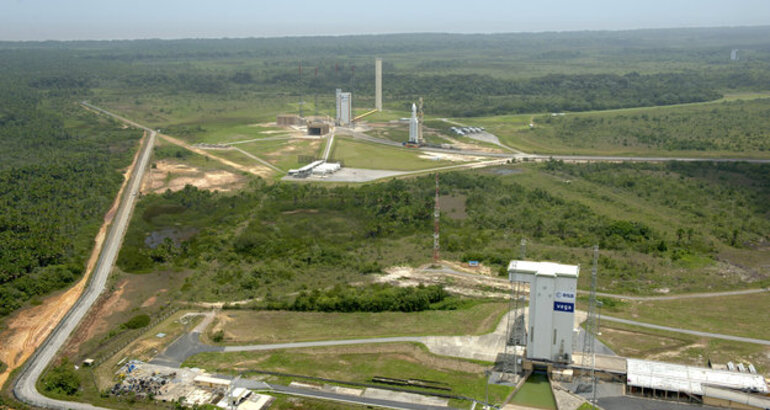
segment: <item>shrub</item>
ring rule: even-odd
[[[123,327],[127,329],[137,329],[145,327],[149,325],[151,321],[149,315],[145,314],[141,314],[136,316],[135,316],[123,324]]]
[[[44,389],[46,392],[71,396],[76,394],[80,387],[81,383],[79,374],[75,370],[73,365],[68,358],[64,358],[60,364],[49,371],[42,380]]]

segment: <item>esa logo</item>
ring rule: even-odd
[[[557,291],[555,294],[556,299],[565,299],[574,300],[575,298],[575,293],[573,292],[567,292]]]
[[[574,304],[572,303],[560,302],[556,301],[555,303],[554,301],[554,311],[570,312],[574,312]]]

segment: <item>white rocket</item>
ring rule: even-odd
[[[412,114],[410,119],[409,138],[409,143],[415,144],[419,144],[419,123],[417,117],[416,106],[414,103],[412,106]]]

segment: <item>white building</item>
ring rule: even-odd
[[[412,106],[412,113],[409,124],[410,124],[409,131],[409,138],[408,142],[414,144],[419,144],[419,122],[417,117],[416,106],[414,103]]]
[[[352,93],[348,92],[344,92],[340,89],[336,89],[336,125],[346,126],[352,122]]]
[[[579,266],[558,264],[549,262],[519,261],[515,260],[510,262],[508,269],[510,281],[529,283],[530,295],[527,332],[526,357],[532,359],[570,363],[572,358],[573,335],[577,280],[579,273]]]

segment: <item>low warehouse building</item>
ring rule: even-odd
[[[303,118],[296,114],[281,114],[276,116],[276,124],[279,126],[294,126],[305,125]]]
[[[200,375],[195,377],[193,381],[195,385],[202,387],[215,388],[222,388],[226,389],[229,388],[231,381],[226,379],[219,378],[206,375]]]
[[[328,134],[330,130],[329,124],[320,122],[315,122],[313,123],[308,123],[307,129],[308,131],[308,135],[312,135],[319,136]]]
[[[636,395],[667,399],[718,403],[720,400],[736,404],[744,400],[748,403],[752,393],[767,394],[769,390],[763,375],[726,371],[699,367],[628,358],[627,363],[627,392]]]

